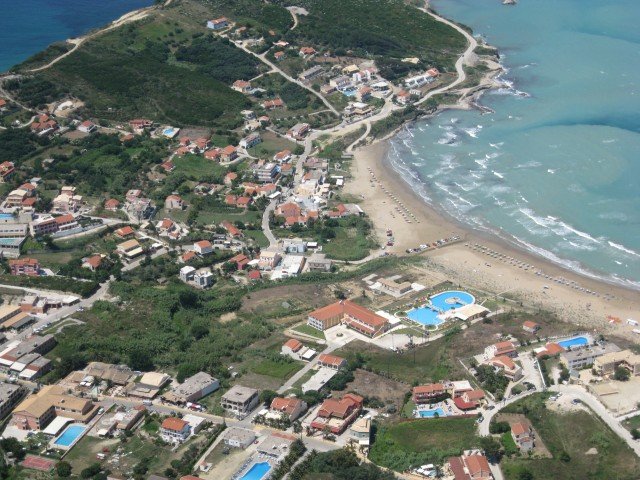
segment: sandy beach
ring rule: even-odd
[[[518,299],[526,305],[541,308],[555,313],[563,320],[574,324],[581,329],[591,330],[597,328],[599,332],[613,333],[627,337],[640,337],[631,332],[634,327],[627,325],[626,320],[632,318],[640,321],[640,293],[577,274],[509,244],[497,238],[491,238],[467,229],[442,215],[424,202],[412,190],[385,161],[388,142],[382,141],[356,150],[352,167],[353,179],[346,184],[345,191],[362,198],[361,206],[373,221],[377,237],[382,245],[386,240],[386,229],[393,229],[395,244],[386,250],[397,255],[406,255],[406,249],[458,235],[461,241],[421,253],[428,262],[428,268],[435,273],[461,285],[488,291]],[[620,320],[611,322],[611,316]]]

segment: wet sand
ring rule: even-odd
[[[360,205],[373,221],[376,234],[381,244],[387,241],[386,230],[392,228],[395,242],[387,251],[400,255],[406,255],[406,249],[458,235],[461,241],[421,253],[424,258],[430,260],[427,267],[459,284],[516,298],[528,306],[538,307],[555,313],[563,320],[574,324],[581,329],[620,334],[626,337],[640,337],[631,332],[634,327],[627,325],[626,320],[632,318],[640,321],[640,292],[623,288],[577,274],[538,256],[520,249],[500,239],[471,230],[438,212],[424,202],[413,191],[385,161],[388,142],[382,141],[356,150],[352,168],[353,179],[346,184],[344,191],[363,198]],[[621,322],[611,322],[609,317],[617,317]]]

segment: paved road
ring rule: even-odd
[[[262,230],[269,242],[269,248],[273,248],[277,246],[278,242],[276,238],[273,234],[270,227],[270,215],[275,209],[278,202],[275,198],[268,205],[263,213],[262,220]]]

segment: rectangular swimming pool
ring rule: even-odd
[[[585,337],[579,336],[581,337],[576,337],[562,341],[558,342],[558,345],[565,349],[572,347],[579,346],[584,346],[588,345],[588,339]]]
[[[84,432],[86,427],[79,425],[71,425],[66,428],[62,434],[54,441],[54,445],[64,447],[68,447],[73,444],[80,435]]]
[[[438,407],[438,408],[430,410],[420,410],[419,413],[420,417],[425,418],[432,418],[436,416],[436,414],[440,417],[441,417],[445,416],[445,412],[442,408]]]
[[[265,477],[270,470],[272,466],[267,462],[261,462],[259,463],[255,463],[251,468],[246,474],[242,476],[240,480],[260,480]]]

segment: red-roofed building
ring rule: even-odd
[[[116,236],[122,239],[130,238],[130,237],[134,236],[135,232],[135,230],[130,226],[125,226],[116,230],[114,233]]]
[[[316,53],[315,49],[311,47],[301,47],[299,51],[299,56],[306,58],[310,56],[315,55]]]
[[[248,257],[243,254],[239,254],[229,259],[228,262],[233,263],[235,263],[237,267],[237,270],[244,270],[244,269],[249,262],[250,261]]]
[[[448,467],[449,473],[454,476],[454,480],[495,480],[491,472],[487,458],[483,455],[474,454],[476,455],[464,455],[460,457],[451,457],[448,461]]]
[[[244,196],[242,196],[237,199],[236,204],[237,207],[247,209],[252,202],[254,200],[250,197]]]
[[[247,81],[241,80],[236,80],[232,85],[232,89],[238,92],[243,93],[248,93],[251,89],[251,83]]]
[[[531,321],[525,321],[523,324],[523,330],[524,330],[530,333],[534,334],[540,329],[540,325],[535,322]]]
[[[506,377],[512,381],[518,381],[522,376],[522,368],[517,365],[509,356],[499,356],[495,357],[484,363],[486,363],[492,366],[496,369],[502,372]]]
[[[79,125],[77,129],[82,132],[87,133],[91,133],[96,130],[97,130],[97,126],[92,122],[90,120],[86,120]]]
[[[182,210],[185,205],[183,200],[180,196],[176,195],[170,195],[166,197],[164,206],[166,210]]]
[[[205,255],[209,254],[213,252],[213,246],[211,242],[207,240],[200,240],[202,241],[195,242],[194,245],[194,251],[200,255]]]
[[[67,215],[62,215],[54,218],[58,227],[58,231],[65,231],[74,229],[78,227],[79,225],[73,215],[69,214],[65,214]]]
[[[138,131],[149,128],[153,125],[153,121],[146,119],[134,119],[129,122],[130,127],[135,131]]]
[[[298,352],[299,350],[303,348],[303,345],[299,340],[291,338],[282,346],[281,353],[287,355]]]
[[[113,211],[117,211],[120,206],[120,202],[118,200],[111,198],[106,201],[104,205],[105,210]]]
[[[274,161],[281,162],[286,162],[290,160],[292,156],[292,152],[290,150],[286,149],[284,150],[279,152],[274,155]]]
[[[489,346],[485,348],[485,358],[489,359],[496,356],[507,356],[513,358],[517,356],[516,347],[513,342],[509,341],[503,341]]]
[[[307,406],[305,402],[299,399],[291,397],[286,398],[280,397],[275,397],[270,404],[270,412],[280,415],[285,415],[291,423],[301,416],[306,410]]]
[[[0,183],[4,183],[12,176],[15,171],[15,167],[13,162],[5,161],[0,164]]]
[[[343,324],[369,337],[374,337],[383,333],[388,329],[389,325],[388,321],[383,317],[349,300],[343,300],[316,310],[309,314],[307,324],[319,330],[323,331],[339,324]]]
[[[186,263],[190,261],[195,258],[197,258],[197,254],[193,251],[192,250],[184,253],[181,257],[182,262]]]
[[[316,417],[311,423],[311,428],[322,431],[328,430],[335,435],[341,434],[356,418],[362,409],[363,403],[363,398],[355,394],[347,393],[340,400],[331,398],[324,401],[319,409]]]
[[[220,157],[222,161],[229,162],[235,160],[238,156],[237,149],[235,146],[229,145],[222,149],[220,153]]]
[[[188,422],[176,417],[168,417],[161,424],[159,433],[162,439],[170,443],[180,443],[186,440],[190,434],[190,427]]]
[[[83,259],[82,267],[90,269],[91,271],[95,271],[99,269],[103,262],[104,257],[98,253],[87,258]]]
[[[234,172],[229,172],[225,175],[224,180],[224,184],[229,186],[230,185],[238,178],[238,174]]]
[[[518,422],[511,425],[511,435],[514,441],[520,450],[526,452],[531,451],[534,447],[534,433],[532,427],[527,423],[522,422]]]
[[[208,150],[204,153],[204,157],[209,160],[213,160],[216,161],[220,160],[220,158],[222,154],[222,150],[219,148],[213,148],[209,150]]]
[[[40,265],[38,259],[28,258],[24,258],[20,259],[9,259],[8,262],[10,269],[12,275],[38,276],[40,271]]]
[[[552,356],[556,355],[565,351],[565,349],[558,344],[552,342],[545,345],[544,349],[537,351],[537,357],[540,358],[546,356]]]
[[[221,226],[233,237],[243,237],[243,233],[229,221],[225,220],[225,221],[221,222]]]
[[[339,370],[347,366],[347,362],[344,358],[337,356],[329,354],[320,354],[318,358],[318,366],[329,368],[335,370]]]
[[[174,163],[170,160],[167,160],[160,165],[163,170],[168,173],[173,171],[176,168]]]
[[[257,281],[261,279],[261,274],[259,270],[252,270],[248,272],[247,277],[249,280],[253,281]]]
[[[282,99],[278,98],[276,98],[271,100],[267,100],[262,103],[262,107],[267,111],[280,108],[284,108],[285,105]]]
[[[435,384],[430,384],[418,386],[414,387],[412,391],[412,398],[414,403],[419,404],[429,403],[430,399],[446,394],[445,386],[441,383],[433,383]]]

